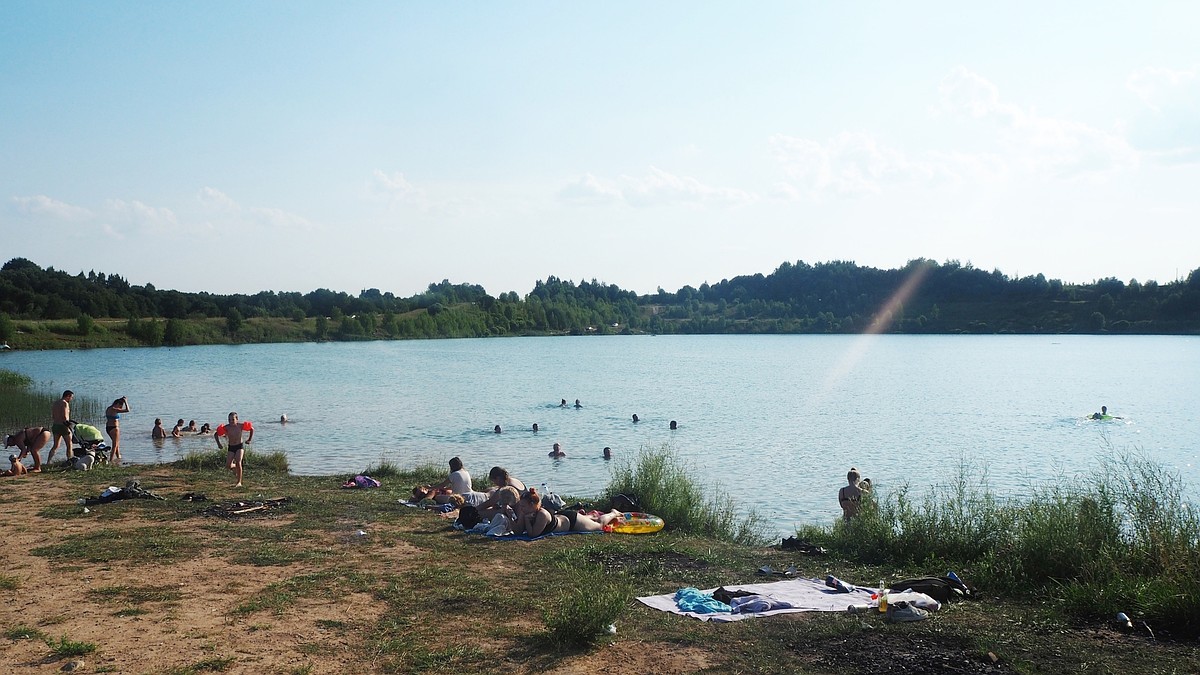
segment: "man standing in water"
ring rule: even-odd
[[[230,412],[228,418],[228,424],[218,425],[214,435],[218,448],[222,448],[220,437],[225,436],[228,442],[227,459],[227,469],[234,471],[238,481],[234,487],[242,487],[244,450],[244,445],[252,442],[254,430],[250,421],[239,422],[237,412]],[[248,437],[243,441],[242,433],[249,431]]]
[[[74,395],[71,390],[65,390],[61,398],[52,405],[52,428],[53,443],[46,461],[48,465],[58,448],[60,438],[65,442],[65,455],[70,458],[72,448],[71,431],[69,424],[70,416],[70,403]]]

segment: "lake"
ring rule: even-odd
[[[595,496],[607,482],[611,466],[647,448],[671,445],[699,477],[717,482],[742,505],[755,507],[782,533],[801,523],[829,523],[841,514],[835,496],[852,464],[883,490],[908,483],[917,489],[952,478],[963,459],[986,469],[990,485],[1000,494],[1020,494],[1032,482],[1071,477],[1092,467],[1107,450],[1143,450],[1150,458],[1178,471],[1194,494],[1200,479],[1191,411],[1200,411],[1200,338],[1169,336],[614,336],[323,343],[3,353],[0,368],[21,372],[55,394],[66,388],[104,402],[128,395],[133,413],[122,416],[123,452],[128,462],[165,462],[215,445],[211,437],[150,441],[155,416],[169,429],[177,418],[216,425],[233,409],[256,424],[255,451],[285,451],[294,472],[308,474],[354,473],[385,459],[406,467],[460,457],[481,486],[491,465],[503,465],[528,484],[548,483],[556,493]],[[1085,419],[1102,405],[1124,419],[1101,422]],[[562,443],[566,459],[546,457],[555,441]],[[601,458],[604,446],[613,448],[613,462]]]

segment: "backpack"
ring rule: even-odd
[[[480,515],[476,507],[469,505],[463,505],[459,510],[459,515],[455,522],[456,525],[461,525],[463,529],[471,529],[482,520]]]
[[[910,590],[925,594],[942,603],[965,598],[972,598],[975,590],[959,580],[944,576],[942,577],[922,577],[903,580],[888,584],[889,590],[904,591]]]

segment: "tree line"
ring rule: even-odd
[[[1104,278],[1089,284],[1068,284],[1039,275],[1016,278],[953,261],[913,260],[900,269],[878,269],[844,261],[784,263],[769,275],[757,274],[643,295],[594,280],[576,283],[551,276],[522,297],[513,291],[491,297],[482,286],[444,281],[429,285],[425,292],[405,298],[372,287],[354,295],[322,288],[307,293],[264,291],[251,295],[191,293],[131,285],[118,274],[63,272],[16,257],[0,268],[0,340],[8,341],[24,321],[69,320],[82,335],[99,329],[97,319],[121,319],[118,329],[142,344],[475,337],[548,334],[663,333],[1137,333],[1200,334],[1200,268],[1171,283]]]

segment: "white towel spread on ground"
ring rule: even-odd
[[[729,622],[759,616],[809,611],[846,612],[848,605],[867,603],[876,589],[859,587],[857,592],[851,593],[839,592],[826,586],[822,579],[791,579],[774,582],[723,586],[729,591],[744,591],[767,597],[779,603],[786,603],[789,607],[757,612],[704,614],[679,610],[674,599],[674,593],[662,595],[639,597],[638,600],[649,607],[706,621]],[[710,595],[716,588],[702,590]]]

